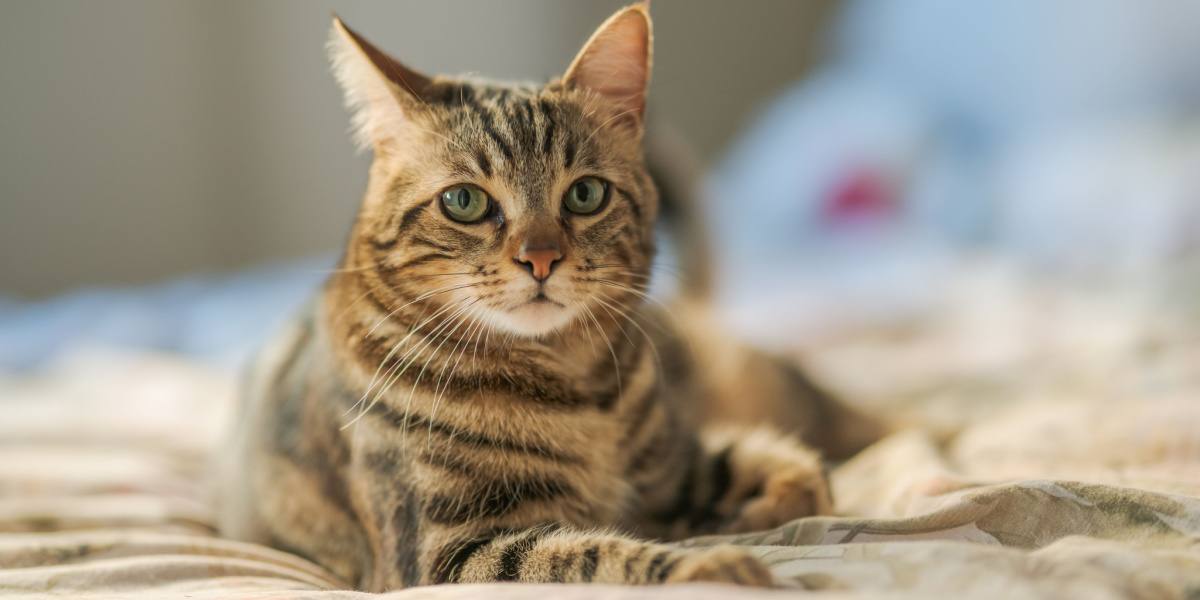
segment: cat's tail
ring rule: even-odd
[[[667,277],[677,280],[677,295],[690,301],[708,301],[714,290],[714,270],[711,238],[705,213],[701,170],[697,159],[683,140],[670,130],[651,128],[646,137],[646,159],[650,174],[659,190],[660,200],[659,224],[664,230],[669,245],[668,256],[673,257],[660,263],[653,275],[656,279]]]

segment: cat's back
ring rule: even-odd
[[[322,435],[306,430],[326,416],[307,414],[319,409],[319,404],[308,401],[315,391],[311,389],[312,380],[333,374],[317,320],[318,301],[308,303],[264,344],[243,374],[238,396],[238,406],[228,439],[220,451],[218,473],[220,494],[219,527],[223,535],[251,541],[269,541],[260,516],[262,477],[265,464],[292,459],[301,454],[312,454],[315,440],[333,441],[327,432]]]
[[[851,455],[883,435],[885,428],[881,422],[858,411],[827,390],[804,369],[797,356],[764,351],[743,342],[720,324],[707,300],[701,297],[683,298],[646,308],[642,318],[657,350],[664,387],[671,397],[703,424],[727,426],[753,426],[767,424],[785,432],[796,434],[832,459]]]

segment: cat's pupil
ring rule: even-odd
[[[470,195],[469,191],[464,188],[459,190],[458,197],[458,203],[461,209],[467,209],[470,204]]]
[[[576,196],[580,201],[585,202],[589,200],[589,194],[590,190],[586,185],[582,183],[578,183],[576,186]]]

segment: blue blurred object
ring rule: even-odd
[[[1184,264],[1200,264],[1200,46],[1200,3],[1189,0],[1002,0],[915,0],[911,1],[857,0],[842,14],[828,62],[812,77],[786,92],[765,111],[712,174],[709,196],[718,257],[721,306],[749,329],[760,314],[778,316],[832,307],[852,315],[880,314],[918,303],[955,269],[946,267],[966,254],[985,252],[1064,279],[1119,281],[1147,286]]]
[[[44,302],[25,304],[10,301],[0,302],[0,370],[32,369],[64,351],[87,346],[131,348],[182,353],[222,367],[237,368],[268,334],[304,303],[330,270],[334,259],[326,257],[279,265],[257,268],[233,275],[220,277],[195,277],[139,288],[82,291]]]

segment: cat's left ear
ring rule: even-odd
[[[335,74],[343,89],[347,105],[351,110],[356,141],[363,147],[373,147],[377,152],[397,143],[405,130],[404,125],[421,106],[421,96],[427,92],[432,82],[430,78],[405,66],[375,46],[334,15],[328,47]]]
[[[640,127],[645,108],[645,99],[650,77],[652,57],[652,29],[647,2],[640,2],[619,10],[599,27],[573,61],[562,81],[566,86],[592,91],[615,106],[623,117],[629,117]]]

